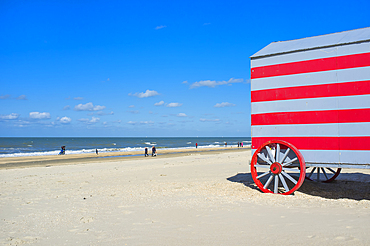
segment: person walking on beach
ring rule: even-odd
[[[98,149],[96,149],[96,155],[98,155]]]
[[[196,143],[195,145],[197,149],[198,145],[198,144]]]
[[[145,147],[145,157],[149,156],[148,155],[148,149],[149,148]]]
[[[59,154],[60,155],[64,155],[65,153],[65,146],[61,146],[61,150]]]
[[[156,149],[154,145],[152,148],[152,156],[156,156],[157,154],[156,153]]]

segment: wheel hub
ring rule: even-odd
[[[270,170],[273,174],[277,175],[281,173],[282,171],[282,165],[280,163],[276,162],[274,163],[270,166]]]

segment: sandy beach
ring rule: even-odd
[[[205,149],[196,149],[174,153],[160,151],[157,157],[145,157],[140,153],[130,153],[134,156],[127,156],[115,153],[96,155],[75,155],[13,158],[0,158],[0,245],[200,245],[370,245],[370,170],[356,169],[345,169],[333,183],[319,183],[306,180],[300,189],[290,196],[261,193],[252,180],[249,167],[250,149],[221,148],[209,150]]]

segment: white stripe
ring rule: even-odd
[[[300,150],[301,154],[302,154],[305,161],[305,162],[322,163],[338,163],[340,162],[339,157],[339,150]]]
[[[364,123],[360,123],[320,124],[304,124],[282,125],[272,125],[256,126],[252,126],[252,132],[251,134],[252,138],[257,137],[269,137],[273,138],[286,137],[339,137],[366,136],[370,136],[370,122],[366,122]]]
[[[360,95],[356,96],[334,97],[316,98],[285,100],[278,101],[256,102],[252,103],[251,108],[251,113],[254,114],[270,113],[283,112],[292,112],[311,111],[334,110],[351,109],[370,108],[370,95]]]
[[[344,163],[351,164],[363,164],[370,165],[370,161],[369,157],[370,155],[370,151],[348,150],[344,151],[332,150],[300,150],[304,158],[305,162],[314,163],[337,163],[346,164]]]
[[[344,151],[334,150],[299,150],[303,156],[305,162],[310,164],[314,163],[321,164],[327,163],[338,164],[356,164],[370,166],[370,161],[369,157],[370,155],[370,151],[348,150]],[[256,150],[252,148],[252,157]]]
[[[251,59],[251,68],[265,66],[302,61],[318,59],[349,55],[364,53],[370,52],[370,42],[348,45],[334,47],[321,49],[305,51],[279,55],[267,57],[256,59]]]
[[[310,73],[309,73],[281,76],[263,78],[253,79],[251,81],[251,90],[254,91],[260,90],[281,88],[312,85],[328,84],[348,82],[370,80],[370,66],[368,67],[354,68],[338,70]]]
[[[348,150],[344,151],[340,151],[340,162],[343,163],[365,164],[369,165],[370,167],[370,161],[369,157],[370,155],[370,151],[351,151]]]

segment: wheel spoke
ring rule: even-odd
[[[281,144],[277,143],[275,154],[275,161],[278,162],[279,162],[279,157],[280,149],[280,145]]]
[[[280,163],[284,163],[284,162],[290,151],[290,148],[288,148],[283,157]]]
[[[294,158],[288,162],[281,165],[283,166],[283,167],[292,163],[298,159],[296,156],[295,158]]]
[[[270,149],[268,145],[265,147],[268,153],[268,155],[271,161],[274,162],[275,162],[275,160]]]
[[[266,172],[256,177],[258,179],[259,179],[269,174],[271,172],[269,171],[267,172]]]
[[[297,184],[297,181],[291,176],[287,173],[286,172],[282,172],[282,174],[286,177],[292,182],[295,184]]]
[[[278,188],[279,182],[278,175],[275,175],[275,180],[274,189],[274,193],[277,194],[278,192]]]
[[[272,180],[274,175],[271,174],[271,175],[265,184],[263,188],[266,189],[270,184]]]
[[[270,168],[270,166],[268,165],[254,165],[254,167],[259,168]]]
[[[287,191],[288,193],[289,189],[285,181],[284,177],[280,174],[279,173],[279,177],[284,187],[286,193]]]
[[[260,158],[264,161],[270,164],[271,166],[272,162],[270,160],[260,153],[257,154],[259,158]]]
[[[327,181],[329,179],[324,168],[322,168],[322,171]]]
[[[333,170],[334,169],[328,168],[327,167],[328,170],[335,174],[337,172]]]
[[[296,170],[291,168],[283,168],[281,169],[287,173],[300,174],[300,170]]]
[[[320,168],[318,168],[317,171],[317,181],[320,181]]]
[[[316,169],[316,167],[313,168],[313,169],[307,177],[310,178]]]

